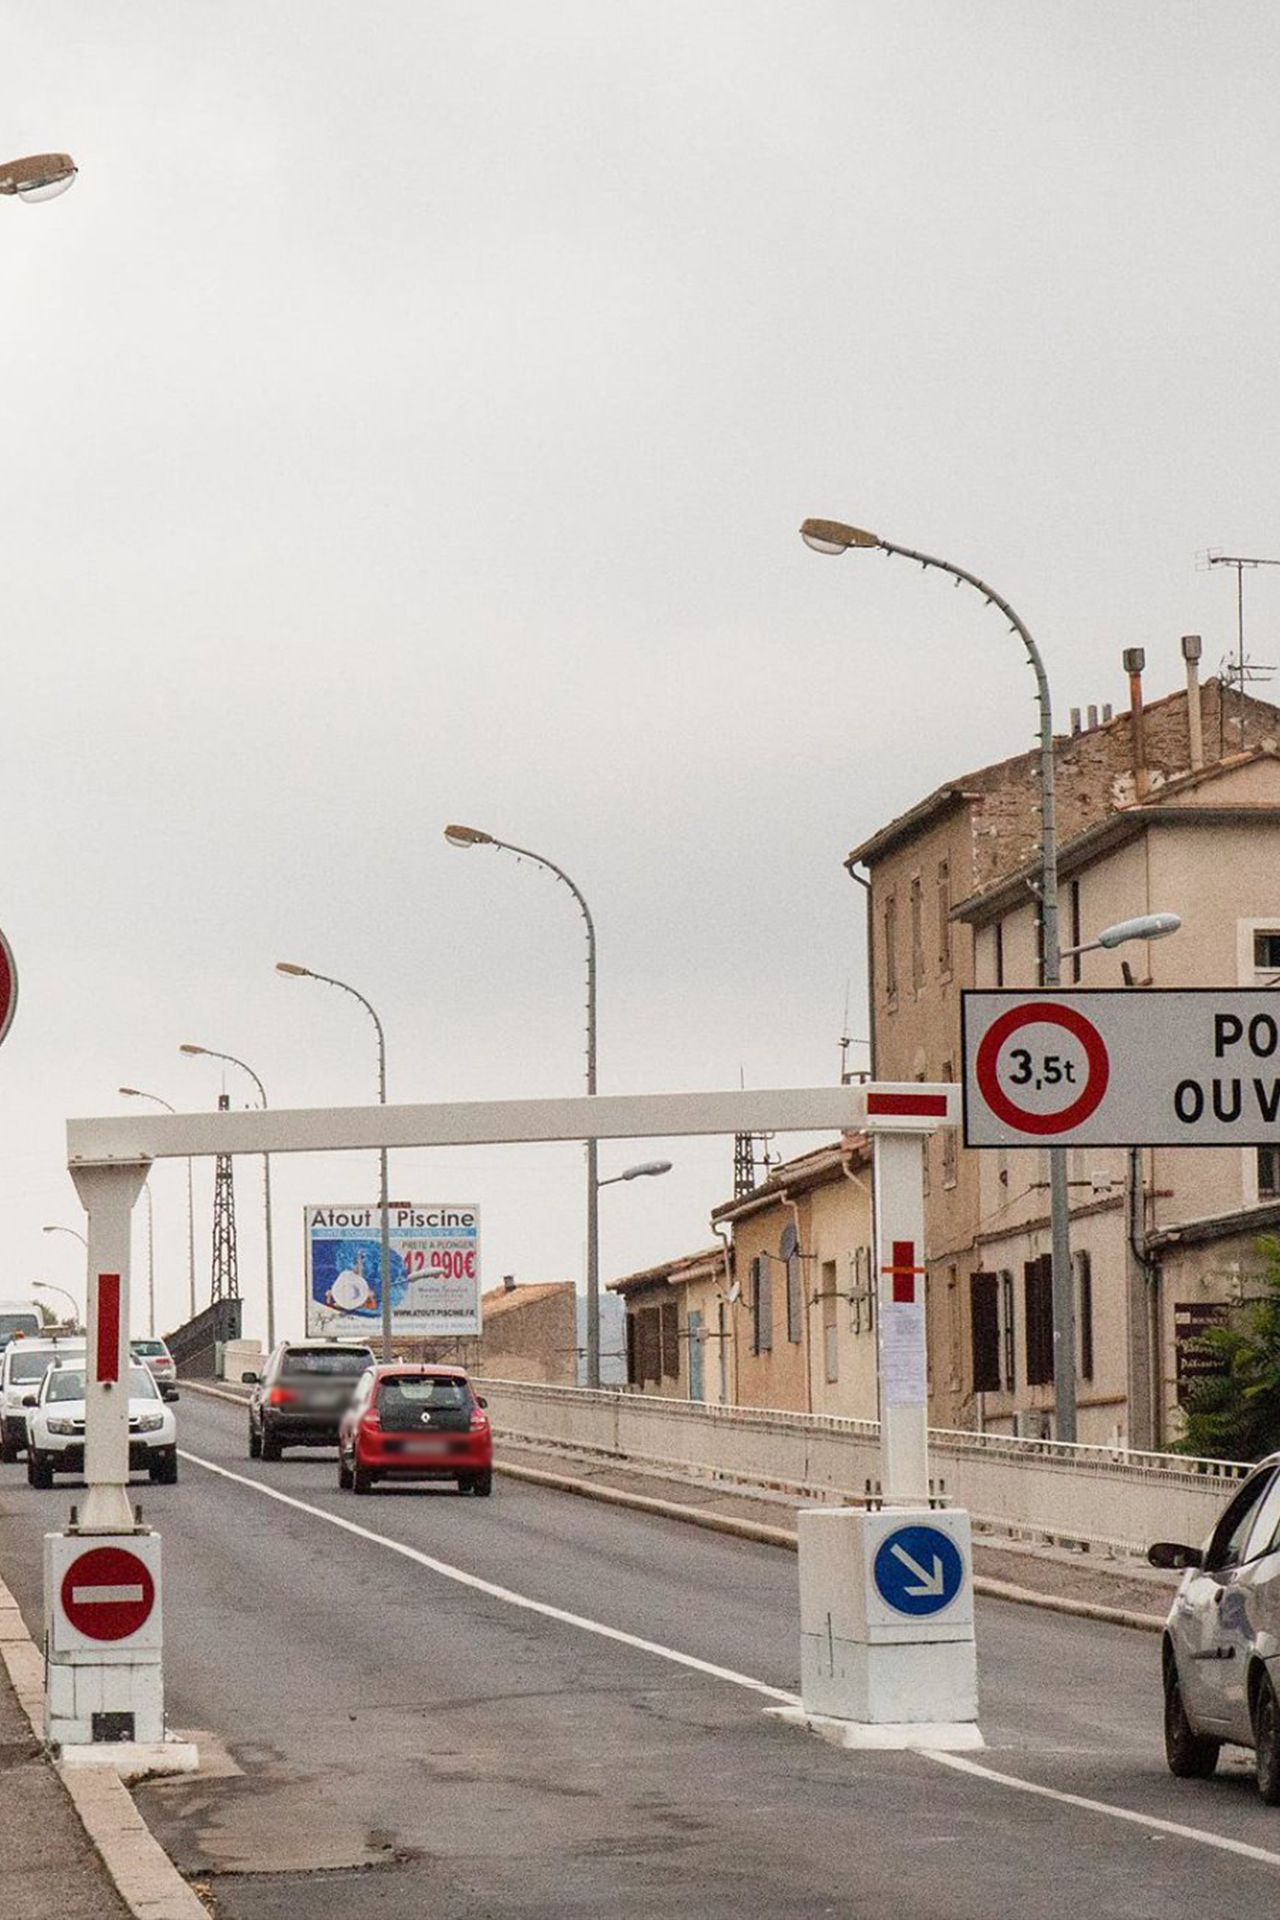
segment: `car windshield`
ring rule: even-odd
[[[85,1373],[83,1367],[59,1367],[52,1372],[45,1395],[46,1401],[82,1401],[85,1397]],[[158,1398],[158,1391],[146,1367],[136,1366],[129,1369],[129,1390],[131,1398]]]
[[[164,1342],[157,1340],[136,1340],[131,1343],[131,1351],[136,1358],[164,1357],[168,1354]]]
[[[287,1352],[283,1359],[281,1371],[286,1376],[311,1375],[357,1377],[373,1362],[372,1350],[300,1349]]]
[[[39,1332],[41,1322],[38,1315],[30,1312],[0,1312],[0,1346],[9,1341],[15,1333],[21,1332],[29,1334]]]
[[[45,1374],[63,1355],[50,1349],[14,1347],[8,1357],[9,1379],[15,1383],[29,1383],[41,1380]],[[84,1348],[67,1350],[65,1357],[75,1361],[84,1357]]]
[[[379,1399],[382,1408],[389,1412],[399,1408],[466,1409],[471,1403],[470,1389],[466,1381],[454,1378],[401,1376],[388,1378],[381,1385]]]

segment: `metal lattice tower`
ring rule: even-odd
[[[232,1156],[219,1154],[216,1160],[213,1224],[211,1302],[239,1298],[238,1271]],[[229,1095],[219,1095],[218,1111],[227,1111],[230,1106]]]
[[[752,1192],[755,1186],[755,1165],[754,1158],[755,1136],[750,1133],[737,1133],[734,1137],[734,1179],[733,1192],[735,1200],[743,1198]]]

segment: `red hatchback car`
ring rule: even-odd
[[[458,1491],[488,1498],[492,1490],[492,1435],[483,1400],[476,1396],[465,1373],[451,1367],[395,1363],[373,1367],[362,1375],[352,1402],[339,1425],[339,1488],[367,1495],[376,1480],[456,1480]]]

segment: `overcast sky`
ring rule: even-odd
[[[71,149],[81,178],[52,205],[0,201],[2,718],[0,919],[18,955],[22,1004],[0,1059],[1,1295],[39,1276],[83,1292],[77,1246],[41,1226],[83,1222],[64,1164],[64,1118],[117,1111],[123,1082],[185,1106],[215,1103],[218,1069],[178,1056],[183,1039],[242,1055],[280,1107],[375,1098],[374,1031],[353,1001],[271,970],[284,957],[348,979],[377,1005],[387,1030],[392,1100],[569,1094],[582,1086],[583,934],[572,900],[545,875],[495,852],[448,849],[440,829],[456,818],[546,852],[583,887],[599,927],[602,1091],[834,1081],[848,987],[853,1033],[865,1035],[862,897],[840,866],[847,848],[949,776],[1030,746],[1036,717],[1018,644],[976,598],[876,553],[819,560],[795,536],[805,514],[845,517],[983,572],[1016,605],[1045,650],[1061,724],[1070,705],[1124,699],[1121,649],[1146,646],[1152,698],[1179,682],[1178,635],[1199,629],[1213,671],[1233,632],[1231,580],[1195,569],[1201,548],[1276,555],[1277,29],[1270,5],[843,0],[377,0],[98,0],[3,6],[0,150]],[[581,1148],[397,1155],[396,1194],[481,1204],[487,1280],[582,1275]],[[606,1277],[704,1244],[733,1167],[729,1141],[672,1143],[673,1175],[609,1189],[600,1200]],[[369,1156],[276,1162],[277,1272],[285,1331],[301,1324],[303,1203],[374,1197]],[[179,1318],[186,1291],[185,1181],[170,1164],[153,1175],[159,1324]],[[258,1165],[236,1175],[247,1332],[261,1331],[262,1215]],[[1253,652],[1280,659],[1280,574],[1250,581]],[[213,1169],[197,1167],[198,1283],[207,1298]],[[659,1150],[603,1147],[604,1173]]]

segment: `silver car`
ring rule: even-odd
[[[1203,1549],[1166,1542],[1152,1546],[1147,1557],[1153,1565],[1185,1570],[1166,1624],[1162,1647],[1166,1755],[1171,1772],[1180,1777],[1209,1777],[1216,1767],[1222,1745],[1230,1744],[1254,1750],[1258,1788],[1265,1803],[1280,1806],[1280,1491],[1280,1453],[1265,1459],[1240,1485]]]

